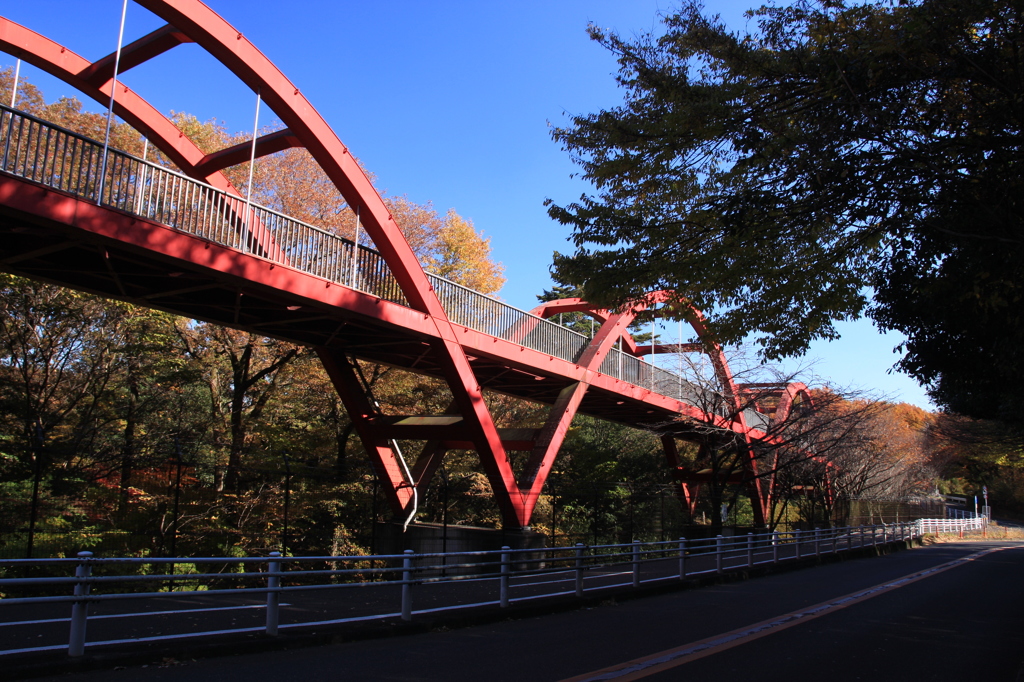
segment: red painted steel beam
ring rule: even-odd
[[[617,341],[625,335],[628,327],[643,308],[639,306],[624,312],[612,313],[603,312],[607,317],[578,361],[578,366],[586,372],[584,379],[563,389],[549,412],[548,417],[535,443],[525,470],[521,487],[524,497],[527,519],[531,515],[572,421],[598,369]]]
[[[121,74],[181,44],[192,42],[189,37],[171,25],[166,25],[123,47],[117,65]],[[116,51],[91,64],[78,75],[98,89],[107,84],[113,79],[116,56]]]
[[[471,366],[447,317],[416,257],[386,206],[357,162],[323,119],[295,86],[241,33],[198,0],[137,0],[140,4],[181,30],[205,49],[261,97],[310,153],[354,210],[358,211],[364,226],[412,307],[428,315],[436,327],[440,342],[432,344],[454,398],[466,420],[483,466],[489,478],[508,525],[525,525],[521,496],[515,487],[514,475]]]
[[[546,319],[556,314],[574,312],[585,312],[599,321],[603,321],[607,318],[609,311],[602,309],[596,308],[591,304],[580,298],[570,297],[571,298],[557,299],[542,303],[533,309],[530,313]]]
[[[435,441],[428,441],[424,446],[412,470],[413,479],[416,483],[417,489],[425,491],[440,465],[448,449],[456,449],[452,444]],[[467,445],[466,449],[470,449],[472,445]]]
[[[810,404],[814,402],[807,386],[799,382],[795,382],[786,385],[780,397],[772,419],[772,424],[783,423],[789,418],[793,406],[797,398],[802,398]]]
[[[254,156],[258,158],[291,148],[301,146],[301,141],[287,128],[258,137],[255,143],[255,149],[251,140],[206,155],[195,167],[197,174],[208,175],[232,166],[247,162]]]
[[[700,488],[699,483],[692,491],[687,481],[677,480],[677,488],[676,493],[677,497],[690,514],[691,520],[694,514]],[[665,433],[661,438],[664,453],[670,470],[674,473],[682,468],[677,445],[674,436]]]
[[[356,431],[369,455],[379,480],[384,483],[384,492],[393,513],[397,516],[403,515],[413,498],[412,482],[407,480],[397,456],[385,439],[375,432],[372,421],[376,415],[376,409],[370,402],[347,358],[333,349],[317,348],[316,351],[328,375],[337,390]]]
[[[637,346],[635,354],[639,357],[653,354],[674,353],[703,353],[705,350],[703,344],[695,343],[688,343],[686,344],[661,344]]]

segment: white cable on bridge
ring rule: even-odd
[[[13,110],[15,106],[18,89],[21,64],[21,59],[17,59],[15,73],[12,88],[10,106]]]
[[[143,190],[147,177],[147,165],[144,163],[139,165],[139,170],[136,183],[135,206],[134,214],[142,215],[143,201]],[[142,159],[143,163],[147,160],[148,150],[148,138],[143,138],[144,144]]]
[[[618,339],[618,359],[617,357],[618,365],[618,374],[617,378],[623,381],[622,370],[623,353],[622,348],[622,336],[620,335]]]
[[[360,219],[360,208],[357,204],[356,209],[356,220],[354,240],[352,265],[351,288],[356,289],[357,287],[358,263],[358,250],[359,246],[361,222]]]
[[[102,202],[103,193],[105,186],[105,178],[107,167],[110,133],[113,115],[113,109],[115,100],[120,59],[122,47],[127,5],[128,0],[124,0],[122,9],[117,47],[115,54],[115,58],[107,116],[104,144],[98,190],[96,202],[99,206]]]
[[[654,390],[655,382],[654,373],[655,375],[656,347],[656,317],[652,317],[651,328],[651,355],[650,364],[651,368],[650,387],[653,392]]]
[[[683,381],[684,364],[683,351],[682,349],[683,339],[682,335],[683,331],[683,326],[682,317],[678,321],[678,327],[677,348],[676,352],[679,366],[678,374],[679,380],[679,399],[682,400],[683,396],[683,389],[682,385]]]
[[[251,200],[256,152],[256,144],[258,132],[258,126],[261,98],[260,90],[257,87],[256,96],[256,102],[253,133],[251,148],[246,200],[246,210],[245,225],[251,236],[251,215],[252,209]]]

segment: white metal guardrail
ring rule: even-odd
[[[959,533],[978,530],[984,530],[989,522],[988,515],[947,508],[947,512],[952,518],[940,519],[920,519],[916,521],[922,533]]]
[[[5,172],[202,238],[402,305],[409,305],[381,255],[374,250],[262,206],[251,203],[165,167],[109,148],[106,165],[102,162],[103,144],[9,107],[0,104],[0,171]],[[571,362],[577,361],[591,340],[585,335],[536,316],[428,272],[428,278],[451,321]],[[610,352],[600,368],[602,373],[698,406],[701,389],[677,374],[654,366],[616,348]]]
[[[540,599],[581,597],[603,591],[670,582],[913,539],[927,532],[942,531],[977,520],[949,520],[946,527],[931,523],[945,520],[926,519],[898,524],[765,533],[694,540],[569,547],[459,553],[370,556],[282,557],[275,552],[266,557],[146,558],[100,558],[83,551],[77,558],[0,560],[0,632],[21,632],[20,642],[6,636],[0,655],[65,650],[71,657],[81,656],[88,647],[246,633],[275,635],[284,630],[388,619],[411,620],[419,614],[530,602]],[[194,620],[201,613],[215,620],[231,610],[233,627],[196,627]],[[88,623],[104,626],[105,636],[91,641],[86,637]],[[251,623],[240,627],[234,619],[244,613]],[[45,634],[31,635],[31,626],[50,628]],[[53,623],[70,624],[62,638]]]

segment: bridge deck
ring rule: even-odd
[[[427,345],[439,336],[438,327],[429,316],[408,307],[379,254],[360,245],[357,265],[353,243],[260,207],[249,207],[237,198],[156,165],[113,150],[104,185],[99,186],[94,153],[101,144],[3,107],[0,136],[0,268],[12,273],[306,345],[341,349],[360,358],[431,376],[443,376]],[[433,275],[431,281],[457,331],[482,388],[551,405],[564,388],[584,378],[591,384],[579,411],[603,419],[634,425],[670,420],[682,413],[703,416],[690,402],[699,390],[678,376],[614,349],[602,364],[600,373],[586,372],[575,363],[590,341],[586,337]]]

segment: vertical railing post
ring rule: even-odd
[[[267,594],[266,605],[266,625],[265,629],[268,636],[274,636],[278,635],[280,593],[274,590],[280,587],[281,553],[273,550],[270,554],[271,559],[268,563],[268,572],[267,585],[270,590]]]
[[[801,540],[800,535],[801,531],[798,529],[793,532],[795,551],[795,558],[800,560],[801,556]]]
[[[82,656],[84,652],[88,611],[88,601],[74,601],[72,607],[72,611],[69,640],[68,655],[72,657]],[[91,574],[91,565],[88,560],[94,555],[90,552],[84,551],[77,554],[80,560],[76,567],[75,577],[79,579],[88,578]],[[74,584],[74,596],[79,597],[88,596],[90,589],[89,584],[80,580]]]
[[[411,621],[412,617],[412,572],[413,550],[409,549],[404,551],[402,577],[401,604],[401,618],[406,621]]]
[[[685,555],[687,542],[686,538],[679,538],[678,547],[678,569],[680,581],[686,578],[686,574]]]
[[[641,552],[640,541],[634,539],[632,546],[632,582],[634,589],[640,586],[640,560]]]
[[[773,564],[777,564],[779,560],[779,534],[777,530],[772,532],[772,558]]]
[[[814,550],[816,558],[821,556],[820,548],[821,528],[814,528]]]
[[[509,606],[509,588],[510,560],[510,546],[502,546],[500,577],[500,605],[503,609]]]
[[[724,542],[724,538],[722,535],[718,535],[716,539],[716,571],[719,575],[723,573],[723,560]]]
[[[747,567],[752,568],[754,564],[754,537],[753,533],[747,533]]]
[[[575,545],[575,592],[577,597],[582,597],[584,592],[583,561],[583,554],[585,546],[582,542]]]

